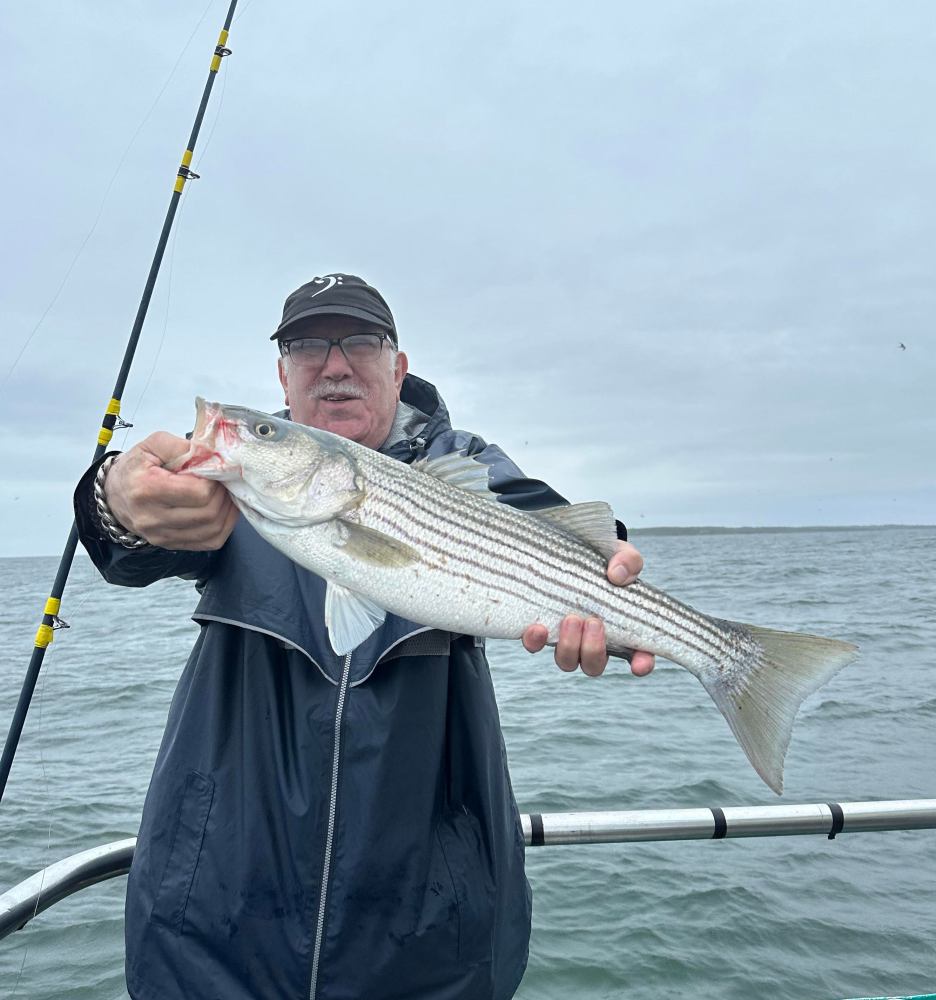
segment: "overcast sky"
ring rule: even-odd
[[[456,423],[502,445],[524,468],[574,500],[606,499],[629,525],[936,523],[936,5],[930,2],[629,2],[586,0],[573,4],[348,0],[340,5],[248,0],[235,21],[193,165],[203,177],[187,189],[123,402],[135,429],[114,439],[123,449],[158,428],[182,433],[191,426],[195,394],[266,410],[282,405],[270,336],[287,293],[313,276],[337,270],[360,274],[385,292],[414,372],[438,384]],[[58,554],[68,531],[72,487],[91,458],[227,4],[160,0],[33,0],[5,8],[0,27],[4,63],[0,382],[0,555]]]

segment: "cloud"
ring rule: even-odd
[[[932,471],[935,292],[932,283],[936,146],[925,103],[934,75],[928,6],[707,4],[704,11],[671,2],[636,9],[597,1],[543,14],[529,1],[503,8],[484,2],[452,12],[420,1],[406,10],[347,5],[338,19],[297,5],[242,8],[193,163],[203,180],[188,184],[125,394],[131,444],[155,429],[185,430],[196,393],[262,408],[281,404],[269,337],[287,293],[316,273],[348,269],[376,282],[392,303],[414,371],[439,383],[457,421],[504,445],[528,471],[576,498],[604,497],[643,523],[780,523],[931,519],[936,493]],[[73,482],[88,459],[137,306],[218,26],[176,1],[105,18],[91,4],[52,17],[40,6],[14,10],[6,24],[10,98],[0,112],[9,141],[0,155],[9,179],[3,229],[16,237],[1,251],[2,377],[56,291],[98,213],[111,173],[194,29],[196,34],[110,188],[98,224],[53,308],[0,394],[0,416],[6,427],[0,553],[46,545],[14,526],[12,495],[29,496],[35,515],[68,530],[45,484]],[[59,53],[61,71],[54,79],[42,70],[49,47]],[[142,45],[126,50],[130,27]]]

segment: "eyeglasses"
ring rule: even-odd
[[[334,345],[338,346],[348,363],[358,367],[373,364],[381,354],[383,342],[390,339],[390,335],[386,333],[358,333],[335,338],[315,337],[299,338],[281,342],[280,347],[281,354],[297,365],[308,367],[319,367],[325,364]]]

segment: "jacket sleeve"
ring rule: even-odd
[[[210,575],[216,556],[215,552],[169,550],[150,545],[136,549],[128,549],[110,540],[105,534],[97,516],[93,499],[93,483],[99,467],[112,452],[95,462],[83,475],[74,494],[75,522],[79,538],[103,578],[113,584],[132,587],[143,587],[160,579],[175,577],[203,581]]]
[[[466,454],[470,455],[489,466],[489,484],[492,491],[498,494],[501,501],[523,510],[535,510],[569,504],[567,500],[542,481],[526,477],[516,464],[496,445],[487,443],[474,434],[467,442],[462,444]],[[627,540],[627,528],[621,521],[616,521],[617,535],[620,540]]]

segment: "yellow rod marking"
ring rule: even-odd
[[[111,415],[119,415],[121,405],[120,400],[112,397],[108,404],[105,413]]]
[[[60,609],[60,599],[51,597],[49,597],[45,606],[44,613],[50,615],[57,615]]]
[[[224,47],[226,44],[229,34],[227,30],[222,29],[219,35],[218,44],[219,46]]]
[[[44,625],[40,625],[37,631],[35,642],[35,646],[42,648],[46,648],[53,641],[54,633],[51,626]]]
[[[175,182],[174,187],[174,192],[181,192],[187,179],[182,171],[190,166],[193,156],[193,151],[190,149],[186,149],[183,154],[180,169]]]
[[[108,428],[102,428],[98,437],[98,443],[103,446],[106,446],[110,441],[113,435],[113,431]]]
[[[210,67],[210,72],[217,73],[220,67],[221,63],[221,56],[217,54],[213,56],[212,61]]]

